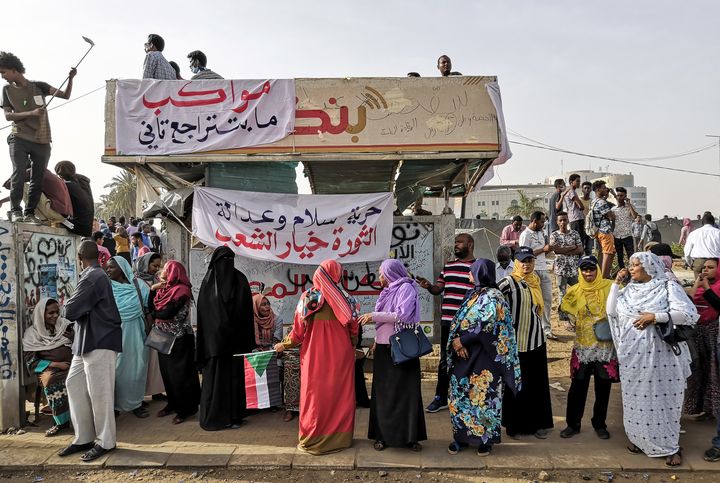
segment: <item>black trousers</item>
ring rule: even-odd
[[[592,246],[590,243],[590,237],[586,234],[584,225],[586,220],[580,219],[570,223],[570,228],[576,231],[580,235],[585,255],[590,255],[592,251]]]
[[[447,365],[447,347],[450,329],[449,325],[441,325],[440,350],[440,360],[438,366],[438,381],[436,387],[435,395],[439,397],[443,403],[447,401],[449,386],[449,377]]]
[[[632,236],[624,238],[620,239],[616,238],[614,240],[616,252],[617,254],[618,266],[620,269],[625,268],[625,254],[629,260],[630,256],[635,252],[634,245],[634,241]]]
[[[566,416],[566,421],[568,426],[578,431],[580,430],[589,388],[590,376],[588,373],[587,377],[581,379],[573,378],[568,393]],[[592,425],[594,429],[606,429],[606,420],[609,400],[612,383],[609,379],[606,379],[593,375],[595,394],[595,400],[593,410]]]
[[[50,144],[39,144],[12,135],[8,137],[9,152],[13,167],[10,196],[11,206],[11,211],[16,212],[21,210],[21,204],[23,197],[23,190],[26,179],[26,172],[29,167],[31,171],[27,203],[25,207],[25,215],[34,214],[42,192],[43,182],[43,177],[49,161],[51,150]]]

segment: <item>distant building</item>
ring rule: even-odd
[[[579,170],[570,172],[562,176],[547,177],[544,183],[517,185],[487,185],[479,191],[469,194],[465,202],[465,218],[498,219],[511,219],[507,214],[508,208],[520,204],[520,190],[531,199],[539,199],[537,205],[543,212],[548,210],[549,200],[555,191],[553,183],[556,178],[563,178],[566,182],[570,174],[578,173],[583,181],[605,180],[609,187],[613,188],[622,186],[626,188],[630,199],[640,214],[647,214],[647,191],[646,187],[635,186],[633,174],[621,174],[588,170]],[[434,214],[440,214],[445,204],[443,199],[425,197],[423,207]],[[450,198],[450,205],[456,216],[460,217],[462,210],[462,198]],[[615,202],[611,195],[610,201]]]

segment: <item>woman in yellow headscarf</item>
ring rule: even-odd
[[[618,361],[609,328],[606,310],[606,302],[613,282],[600,276],[597,259],[593,256],[583,256],[579,262],[579,283],[568,288],[560,309],[570,315],[575,324],[576,337],[571,357],[571,384],[568,394],[566,417],[567,427],[559,434],[564,438],[569,438],[579,433],[589,386],[590,377],[594,375],[595,401],[593,411],[592,424],[598,437],[605,440],[610,437],[605,422],[612,382],[619,382]]]
[[[507,388],[503,391],[502,424],[511,438],[516,438],[522,434],[532,434],[541,439],[545,439],[553,425],[548,373],[546,343],[542,323],[543,300],[539,278],[535,271],[535,255],[530,247],[520,247],[515,254],[516,261],[512,273],[498,282],[498,288],[503,294],[511,310],[516,337],[522,380],[521,389],[515,394]]]

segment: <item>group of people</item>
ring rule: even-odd
[[[536,249],[521,244],[515,251],[512,269],[473,256],[475,240],[464,234],[455,238],[455,260],[448,262],[435,283],[411,275],[400,261],[391,258],[380,265],[379,280],[383,287],[373,312],[361,314],[357,302],[342,287],[343,266],[333,260],[325,260],[314,273],[312,287],[301,295],[289,334],[282,335],[282,323],[263,293],[252,293],[248,279],[234,265],[235,254],[227,246],[215,249],[197,299],[197,331],[189,324],[193,300],[188,275],[180,262],[170,260],[160,269],[161,255],[148,252],[137,259],[133,269],[124,257],[117,255],[100,268],[97,243],[82,241],[78,251],[83,270],[75,293],[61,308],[56,300],[43,299],[34,307],[33,324],[23,339],[28,367],[42,384],[56,423],[47,433],[51,436],[73,424],[76,438],[59,453],[63,456],[81,452],[83,461],[90,461],[115,448],[115,412],[131,412],[138,417],[148,417],[146,396],[166,394],[167,403],[157,416],[173,414],[176,425],[199,411],[200,426],[209,431],[237,427],[247,415],[242,355],[260,350],[276,350],[283,362],[284,419],[290,420],[299,412],[299,449],[317,456],[352,446],[357,399],[356,348],[363,325],[376,325],[368,436],[377,451],[399,446],[418,452],[427,435],[423,409],[419,358],[395,364],[390,341],[401,329],[418,329],[420,320],[419,289],[442,296],[441,354],[436,395],[425,412],[448,408],[453,436],[447,452],[453,454],[474,445],[479,455],[487,455],[501,440],[502,426],[510,439],[530,435],[545,440],[553,426],[543,315],[546,309]],[[614,282],[604,278],[597,258],[582,254],[576,264],[576,284],[569,284],[560,306],[576,328],[563,439],[575,436],[580,430],[591,376],[596,389],[591,423],[599,439],[611,438],[605,423],[612,383],[621,383],[625,430],[631,442],[630,452],[665,458],[669,467],[683,463],[678,441],[687,378],[697,374],[701,402],[716,390],[717,352],[710,340],[716,336],[720,294],[716,279],[717,259],[706,260],[702,274],[689,297],[669,273],[661,257],[649,251],[633,252]],[[692,360],[688,342],[666,342],[667,327],[692,326],[699,320],[705,346],[697,348],[707,359]],[[155,350],[143,342],[155,332],[171,340],[166,350]],[[720,448],[714,445],[705,456],[710,460],[720,459]],[[696,369],[706,363],[707,374]]]
[[[150,34],[144,46],[146,54],[143,66],[143,79],[176,80],[183,80],[180,71],[179,65],[173,61],[168,61],[162,53],[165,47],[165,41],[159,34]],[[207,67],[207,57],[202,51],[196,50],[189,53],[187,56],[189,60],[189,67],[192,73],[191,80],[223,79],[224,78]]]
[[[91,238],[98,245],[100,266],[104,268],[106,263],[111,257],[120,256],[131,264],[144,255],[151,253],[162,254],[162,243],[161,239],[151,221],[131,217],[128,224],[124,216],[117,217],[111,216],[106,223],[103,219],[99,220],[98,230],[94,231]]]

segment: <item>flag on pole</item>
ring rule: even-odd
[[[279,371],[276,352],[272,351],[266,351],[262,352],[245,354],[244,358],[246,401],[246,407],[260,409],[275,406],[280,406],[282,403],[282,396],[279,375]]]

